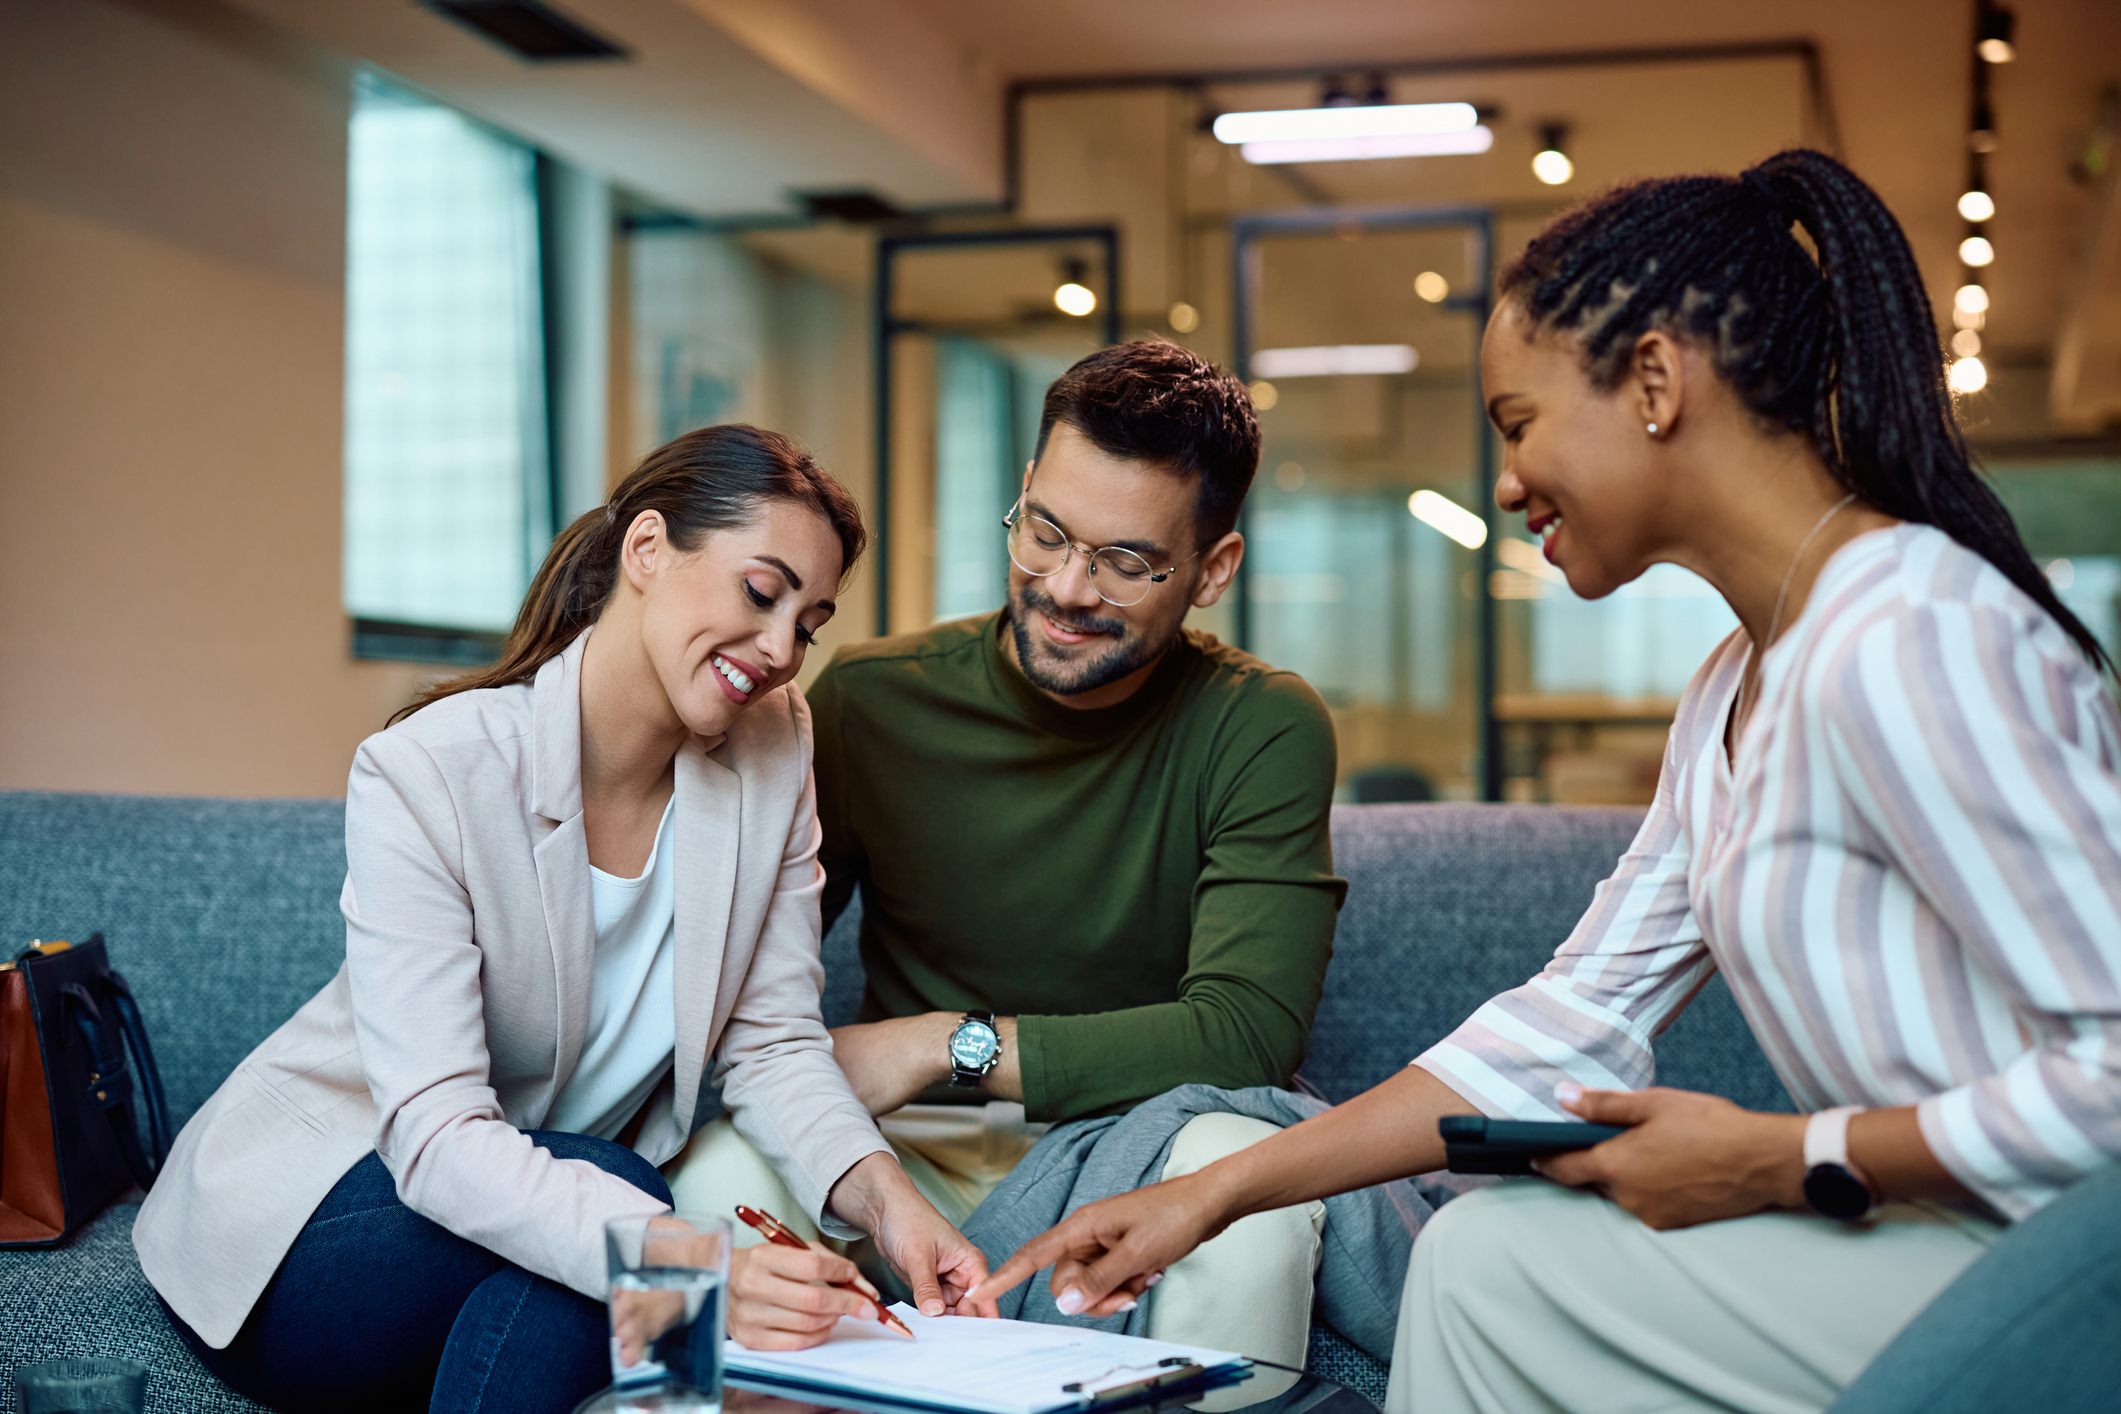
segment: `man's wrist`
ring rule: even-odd
[[[883,1149],[870,1153],[850,1167],[832,1187],[827,1202],[828,1210],[849,1226],[871,1234],[876,1231],[889,1200],[889,1190],[896,1184],[911,1185],[893,1154]]]
[[[951,1039],[963,1018],[963,1013],[947,1012],[929,1013],[930,1027],[922,1042],[927,1087],[947,1086],[953,1078],[953,1067],[949,1052]]]

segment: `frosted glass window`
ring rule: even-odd
[[[350,131],[345,460],[345,601],[353,617],[474,630],[506,630],[550,539],[535,163],[532,151],[449,109],[363,76],[356,88]]]

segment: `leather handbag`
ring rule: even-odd
[[[129,1187],[149,1188],[172,1142],[166,1104],[141,1015],[124,977],[109,966],[101,933],[80,944],[39,943],[0,967],[0,1248],[53,1246],[62,1242]]]

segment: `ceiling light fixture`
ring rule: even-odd
[[[1968,356],[1957,359],[1951,364],[1948,375],[1948,385],[1953,393],[1968,394],[1980,391],[1986,385],[1987,377],[1985,366],[1980,358]]]
[[[1995,213],[1995,204],[1992,198],[1985,190],[1969,190],[1961,195],[1957,204],[1957,210],[1961,217],[1970,222],[1984,222],[1992,218]]]
[[[1961,242],[1959,248],[1959,256],[1964,264],[1971,267],[1982,267],[1991,264],[1995,257],[1994,247],[1990,241],[1981,236],[1969,236]]]
[[[1096,294],[1084,283],[1087,271],[1086,263],[1079,259],[1070,259],[1063,264],[1063,280],[1053,292],[1053,302],[1063,313],[1076,317],[1087,316],[1095,310],[1098,302]]]
[[[2005,8],[1984,6],[1980,15],[1976,48],[1980,59],[1991,64],[2011,63],[2016,57],[2013,39],[2015,13]]]
[[[1978,355],[1982,349],[1980,334],[1971,328],[1962,328],[1955,333],[1950,342],[1950,346],[1955,354],[1962,357],[1970,357]]]
[[[1447,278],[1436,271],[1423,271],[1414,278],[1413,285],[1414,292],[1423,300],[1432,303],[1439,303],[1448,297],[1450,288]]]
[[[1321,139],[1351,139],[1463,133],[1477,128],[1480,116],[1470,103],[1447,103],[1359,106],[1224,113],[1211,126],[1214,136],[1224,144]]]
[[[1413,493],[1408,502],[1410,514],[1468,549],[1478,549],[1486,542],[1489,528],[1481,517],[1434,491],[1423,489]]]
[[[1412,371],[1419,363],[1418,353],[1412,346],[1402,344],[1297,347],[1262,349],[1253,353],[1250,363],[1255,374],[1267,379],[1364,374],[1402,374]]]
[[[1532,170],[1539,181],[1546,185],[1557,186],[1568,182],[1574,174],[1574,165],[1564,149],[1568,129],[1564,123],[1546,123],[1540,127],[1540,149],[1532,159]]]
[[[1239,147],[1244,160],[1256,164],[1314,161],[1362,160],[1410,156],[1476,154],[1492,147],[1494,133],[1480,123],[1478,111],[1468,103],[1382,104],[1228,113],[1216,118],[1211,128],[1218,141]]]
[[[1994,152],[1999,144],[1992,107],[1985,97],[1976,101],[1969,130],[1968,143],[1969,152],[1984,155]]]
[[[1954,310],[1970,314],[1985,314],[1989,307],[1989,294],[1983,286],[1977,283],[1969,283],[1959,287],[1954,296]]]

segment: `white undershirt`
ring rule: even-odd
[[[586,1036],[575,1070],[544,1121],[544,1128],[612,1139],[619,1134],[673,1065],[675,1037],[674,949],[674,797],[663,814],[649,858],[639,878],[621,878],[591,867],[596,946]]]

